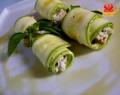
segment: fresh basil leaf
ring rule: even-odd
[[[75,8],[80,8],[80,6],[78,5],[73,5],[75,6],[71,5],[69,7],[69,11]]]
[[[58,26],[54,24],[54,22],[49,20],[43,19],[36,22],[36,23],[29,27],[28,27],[26,32],[27,32],[29,36],[31,34],[36,37],[37,36],[35,35],[40,33],[36,33],[41,30],[45,30],[46,32],[43,34],[49,33],[57,35],[62,36],[61,34],[61,30],[62,29],[58,28]],[[29,40],[31,43],[30,39]]]
[[[50,27],[53,29],[57,31],[57,32],[61,32],[62,30],[63,29],[56,27],[58,26],[52,26],[54,27]]]
[[[41,20],[40,20],[35,23],[31,26],[29,26],[26,30],[27,33],[34,33],[38,31],[39,31],[40,28],[46,26],[52,27],[53,26],[53,22],[49,20],[43,19]]]
[[[38,22],[40,22],[39,25],[39,30],[43,30],[50,31],[45,33],[50,33],[61,36],[65,36],[65,35],[62,30],[61,28],[61,24],[60,26],[55,24],[54,22],[49,20],[43,19]]]
[[[57,35],[62,36],[59,32],[54,29],[50,27],[41,27],[40,30],[43,30],[48,31],[52,34],[56,34]]]
[[[39,30],[39,25],[38,27],[37,23],[33,24],[33,25],[28,27],[26,30],[27,33],[31,33],[35,32]]]
[[[99,11],[95,10],[97,11],[90,11],[92,12],[102,15],[103,13]]]
[[[50,27],[54,25],[53,21],[48,20],[44,19],[40,20],[36,23],[40,26],[39,27],[49,26]]]
[[[59,25],[57,25],[52,21],[44,19],[43,19],[39,21],[38,20],[39,25],[39,29],[42,27],[49,27],[59,32],[62,30],[57,26]]]
[[[62,30],[60,29],[55,25],[53,21],[48,20],[44,19],[41,20],[37,21],[37,23],[33,25],[33,27],[38,26],[40,31],[41,30],[50,31],[48,32],[44,32],[47,33],[51,33],[59,35],[61,34],[59,32]],[[37,32],[37,31],[36,30],[36,32]],[[34,31],[34,33],[35,33],[35,32]]]
[[[10,39],[9,38],[8,49],[8,55],[10,56],[13,52],[17,46],[20,42],[26,35],[25,33],[15,33],[15,35],[14,33]]]

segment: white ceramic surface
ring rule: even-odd
[[[26,0],[10,6],[8,7],[3,10],[0,16],[0,95],[119,95],[120,93],[120,41],[119,43],[120,37],[120,11],[113,16],[111,17],[104,17],[114,23],[114,34],[113,34],[110,42],[106,47],[101,50],[97,51],[93,51],[90,49],[75,42],[71,42],[73,46],[71,49],[74,53],[75,54],[75,58],[73,63],[71,67],[63,73],[61,74],[56,75],[52,75],[47,71],[33,54],[30,48],[29,49],[24,47],[20,44],[13,55],[12,56],[8,58],[7,53],[7,49],[8,39],[12,33],[14,31],[9,31],[10,29],[13,25],[17,18],[24,15],[29,14],[34,7],[35,0]],[[118,0],[62,0],[69,4],[82,5],[80,6],[90,10],[95,10],[99,9],[103,10],[103,5],[106,3],[113,3],[115,8],[120,8],[120,1]]]

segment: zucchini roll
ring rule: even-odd
[[[14,25],[14,32],[17,33],[22,33],[26,34],[24,33],[28,34],[24,37],[25,38],[20,41],[27,47],[31,47],[31,42],[32,36],[31,38],[32,33],[27,33],[30,31],[27,31],[28,28],[32,26],[36,23],[38,22],[33,18],[35,17],[32,16],[23,16],[18,19],[16,21]],[[31,28],[31,30],[32,30],[32,29]],[[31,40],[28,40],[29,39]]]
[[[55,35],[51,34],[50,33],[48,30],[39,30],[39,27],[43,25],[38,24],[36,20],[33,17],[29,16],[25,16],[18,19],[15,24],[15,32],[18,32],[15,34],[19,34],[18,37],[19,38],[23,37],[23,41],[24,45],[28,47],[32,47],[32,50],[33,52],[38,58],[42,63],[48,70],[49,71],[53,73],[57,73],[62,72],[66,70],[66,68],[70,66],[73,60],[74,56],[73,53],[67,48],[71,46],[70,43],[67,42],[61,38]],[[14,41],[14,39],[16,35],[14,35],[12,39],[10,41]],[[13,48],[14,47],[10,46],[13,44],[13,42],[11,42],[12,44],[10,45],[9,43],[9,46]],[[49,30],[54,30],[52,29],[51,29]],[[45,22],[44,25],[45,27]],[[40,26],[35,26],[38,25]]]
[[[62,28],[63,30],[66,34],[67,35],[71,38],[78,41],[81,44],[83,44],[93,49],[100,49],[106,45],[110,38],[113,30],[113,25],[112,23],[108,21],[103,19],[100,15],[93,12],[91,12],[85,9],[79,8],[75,8],[70,11],[69,12],[65,17],[62,23]]]
[[[67,5],[63,2],[59,0],[37,0],[35,6],[36,11],[44,18],[49,20],[53,20],[54,22],[58,22],[62,20],[66,14],[67,9],[68,9]]]
[[[20,17],[15,23],[14,26],[14,30],[16,33],[19,32],[25,32],[28,27],[33,25],[33,24],[37,22],[34,18],[33,16],[22,16],[24,17]]]
[[[35,39],[32,46],[32,50],[33,52],[38,58],[42,63],[50,72],[55,73],[56,73],[66,70],[66,68],[70,66],[72,62],[73,58],[73,54],[67,47],[71,46],[70,45],[69,43],[54,35],[50,34],[43,34],[45,35],[41,35],[36,38]]]

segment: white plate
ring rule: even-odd
[[[26,48],[21,45],[19,45],[14,54],[9,58],[7,56],[7,45],[8,39],[12,32],[8,32],[10,28],[11,27],[12,27],[17,18],[24,15],[29,14],[34,7],[35,0],[26,0],[18,3],[5,8],[0,16],[0,50],[0,95],[119,95],[120,93],[120,41],[119,43],[120,37],[120,31],[119,27],[120,23],[120,12],[116,13],[115,15],[111,17],[107,17],[106,19],[108,19],[114,23],[114,33],[110,42],[106,47],[101,50],[97,51],[93,51],[84,46],[82,46],[76,43],[72,43],[75,45],[72,49],[75,54],[75,59],[71,67],[63,73],[58,75],[50,75],[33,54],[30,49]],[[99,9],[103,10],[104,1],[99,0],[62,0],[68,2],[69,1],[69,4],[78,4],[82,7],[86,8],[90,10],[95,10]],[[106,3],[111,3],[118,8],[120,3],[116,1],[112,0],[110,2],[110,0]]]

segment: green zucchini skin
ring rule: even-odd
[[[55,14],[61,9],[67,10],[68,8],[68,6],[63,2],[59,0],[37,0],[35,4],[35,8],[38,13],[44,18],[49,20],[53,20],[53,15]]]
[[[55,71],[55,66],[59,59],[65,55],[69,58],[68,59],[66,63],[66,68],[67,68],[71,65],[74,58],[74,54],[67,48],[71,46],[70,43],[67,42],[61,38],[52,34],[42,34],[34,38],[33,42],[32,43],[32,47],[31,45],[33,53],[35,54],[45,67],[45,68],[49,69],[47,70],[53,73],[60,73]],[[29,16],[24,16],[20,18],[16,21],[16,22],[14,26],[15,26],[14,29],[15,27],[15,32],[22,32],[22,33],[26,32],[26,29],[30,26],[31,26],[35,23],[37,22],[33,17]],[[23,44],[23,41],[22,42]]]
[[[23,16],[18,19],[17,20],[14,25],[14,31],[15,33],[20,32],[25,32],[27,28],[37,22],[34,18],[33,16]]]
[[[42,63],[50,72],[55,73],[59,73],[55,71],[55,66],[58,61],[62,56],[66,55],[68,58],[67,62],[66,63],[67,67],[69,67],[72,63],[74,56],[74,54],[67,48],[70,47],[70,44],[62,39],[54,35],[50,34],[43,34],[45,35],[41,35],[36,38],[33,43],[32,48],[33,53],[35,54]]]
[[[94,34],[98,34],[100,31],[101,30],[105,27],[109,26],[109,27],[113,28],[113,24],[112,23],[108,21],[103,19],[102,16],[99,15],[95,13],[89,11],[85,9],[80,8],[76,8],[70,11],[69,12],[65,17],[62,23],[62,28],[65,33],[71,38],[77,41],[81,44],[83,44],[93,49],[100,49],[106,45],[111,35],[109,35],[109,37],[106,43],[106,44],[94,46],[92,43],[92,40],[91,39],[95,38],[96,35]]]

